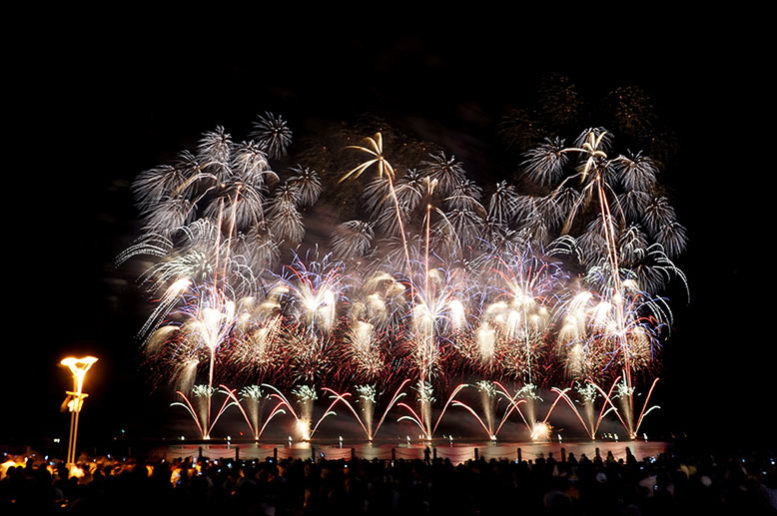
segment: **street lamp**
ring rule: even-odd
[[[78,421],[79,415],[84,399],[89,395],[83,392],[83,385],[86,373],[90,368],[98,359],[96,357],[89,356],[82,358],[68,357],[62,360],[60,364],[69,368],[73,376],[74,382],[74,391],[66,391],[67,396],[66,400],[67,408],[71,412],[70,433],[66,464],[75,464],[76,453],[75,455]]]

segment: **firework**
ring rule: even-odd
[[[636,386],[632,374],[650,375],[672,317],[667,300],[656,295],[674,278],[686,279],[671,260],[686,249],[686,232],[659,185],[659,164],[643,153],[616,153],[616,138],[601,128],[588,129],[569,146],[563,138],[548,138],[524,155],[522,184],[499,181],[484,201],[483,188],[468,177],[462,162],[441,151],[408,152],[393,138],[391,157],[381,132],[363,140],[365,145],[344,145],[342,175],[318,166],[336,160],[327,148],[327,160],[317,162],[309,151],[302,163],[314,163],[317,170],[300,164],[279,175],[268,162],[287,155],[292,135],[284,118],[267,113],[255,124],[254,140],[236,143],[223,126],[203,134],[196,149],[182,153],[177,161],[142,172],[133,185],[142,220],[143,235],[116,259],[119,264],[140,256],[152,261],[139,278],[155,305],[140,332],[147,363],[177,385],[182,401],[175,403],[189,412],[202,437],[209,437],[217,419],[231,406],[241,411],[256,440],[274,416],[290,414],[300,439],[309,440],[338,403],[349,410],[371,441],[394,406],[430,440],[449,406],[469,411],[493,440],[511,416],[519,415],[532,439],[546,439],[552,429],[548,419],[558,405],[571,407],[588,435],[594,437],[605,414],[614,412],[632,437],[650,408],[635,413]],[[345,180],[363,201],[345,221],[334,220],[328,235],[306,230],[305,223]],[[393,392],[378,423],[373,425],[376,406],[382,391]],[[331,401],[321,417],[313,419],[317,391]],[[456,396],[476,388],[481,403],[469,405]],[[551,386],[577,384],[578,404],[565,390]],[[347,161],[355,149],[365,160],[355,165]],[[414,402],[404,398],[408,384],[415,387]],[[225,402],[214,412],[212,400],[219,393]],[[597,399],[603,404],[597,420],[593,404]],[[370,180],[359,177],[371,169],[377,173]],[[292,403],[280,390],[292,387]],[[226,384],[249,384],[239,392]],[[612,382],[609,393],[597,387]],[[500,420],[496,409],[507,402]]]
[[[374,231],[371,223],[355,220],[341,223],[335,230],[332,239],[332,248],[335,255],[343,259],[363,257],[368,253],[372,245],[374,237]]]
[[[651,358],[656,342],[656,328],[660,328],[667,314],[660,304],[640,294],[635,295],[636,283],[629,275],[626,259],[648,253],[642,240],[634,221],[627,225],[626,214],[635,211],[620,208],[618,195],[613,195],[619,183],[628,191],[653,192],[657,171],[652,160],[642,155],[607,157],[613,145],[612,135],[600,127],[585,130],[577,139],[573,147],[563,147],[563,141],[548,142],[536,150],[527,153],[527,172],[542,184],[560,183],[547,197],[551,202],[562,187],[577,183],[579,195],[565,221],[562,232],[567,233],[589,213],[593,214],[577,242],[581,247],[583,260],[587,265],[589,283],[597,284],[605,297],[591,311],[592,336],[586,347],[591,352],[610,356],[605,368],[617,360],[623,369],[624,384],[628,386],[627,429],[630,435],[635,435],[633,420],[634,405],[631,373],[643,367],[646,357]],[[655,197],[644,219],[649,230],[670,245],[669,254],[683,250],[685,229],[674,221],[674,212],[663,197]],[[563,173],[565,162],[562,158],[568,154],[578,155],[580,160],[566,178]],[[625,226],[633,238],[619,239],[619,234]],[[574,360],[580,362],[581,348],[574,344]],[[574,321],[570,319],[567,334],[571,333]]]
[[[287,123],[281,116],[266,112],[263,116],[259,116],[257,121],[253,124],[254,128],[252,135],[256,140],[261,149],[269,156],[276,159],[285,156],[292,139],[292,132]]]

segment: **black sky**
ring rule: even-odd
[[[379,113],[456,152],[470,169],[491,167],[489,174],[511,167],[487,153],[499,147],[494,126],[508,107],[530,99],[544,73],[525,69],[520,57],[525,53],[508,41],[453,41],[427,36],[406,36],[388,40],[365,38],[308,41],[273,52],[200,56],[170,48],[136,51],[128,44],[106,49],[94,44],[65,44],[22,60],[14,74],[17,91],[9,101],[13,118],[4,193],[15,201],[7,206],[6,272],[9,282],[3,374],[12,399],[3,410],[0,442],[33,440],[66,431],[66,418],[57,411],[70,378],[56,363],[70,352],[91,352],[100,356],[92,380],[87,438],[105,436],[125,426],[137,434],[150,435],[165,402],[151,396],[137,364],[137,346],[131,337],[140,324],[135,286],[119,283],[128,274],[115,271],[111,261],[136,235],[136,215],[127,187],[139,171],[157,165],[219,123],[242,136],[257,113],[269,110],[287,114],[293,126],[305,127],[311,119],[351,120],[362,113]],[[689,251],[680,261],[690,281],[691,300],[673,299],[676,321],[673,335],[665,347],[661,423],[670,430],[686,430],[697,436],[762,437],[768,433],[764,418],[774,407],[775,344],[770,327],[774,269],[769,242],[773,237],[773,218],[767,192],[774,162],[768,142],[773,123],[763,121],[772,105],[767,99],[764,72],[742,61],[718,59],[711,53],[681,54],[660,64],[633,66],[634,59],[618,58],[564,72],[591,99],[620,85],[639,85],[652,96],[660,121],[677,133],[679,148],[668,182],[680,220],[689,230]]]

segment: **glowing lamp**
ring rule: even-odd
[[[83,384],[86,373],[98,359],[96,357],[89,356],[82,358],[68,357],[62,360],[60,364],[69,368],[74,378],[74,391],[73,395],[80,396],[83,390]]]
[[[65,391],[68,396],[66,400],[66,405],[71,414],[70,429],[70,436],[68,446],[67,459],[66,463],[71,466],[71,475],[76,476],[73,472],[79,469],[74,466],[75,460],[76,443],[78,422],[79,416],[84,400],[88,395],[82,391],[85,377],[87,372],[98,359],[96,357],[88,356],[82,358],[68,357],[62,360],[60,364],[69,368],[73,376],[74,383],[74,387],[73,391]]]

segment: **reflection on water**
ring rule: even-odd
[[[584,454],[592,460],[598,452],[604,459],[610,451],[616,459],[625,459],[627,447],[638,460],[663,453],[672,446],[668,442],[632,441],[625,442],[609,441],[584,442],[542,443],[527,442],[517,443],[470,443],[464,444],[440,442],[429,444],[421,442],[397,445],[386,444],[374,445],[359,443],[340,446],[336,444],[294,443],[291,447],[287,444],[258,444],[206,445],[188,444],[172,445],[155,449],[151,455],[158,458],[172,459],[198,456],[201,452],[203,457],[214,458],[232,458],[264,460],[271,457],[307,459],[311,458],[332,460],[356,458],[372,460],[411,459],[439,458],[451,460],[455,465],[477,457],[485,460],[500,459],[516,460],[519,456],[523,460],[533,460],[552,457],[558,460],[573,453],[578,459]]]

